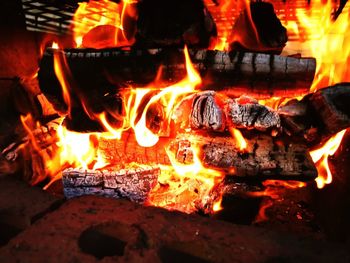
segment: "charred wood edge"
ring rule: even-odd
[[[207,167],[221,170],[227,174],[231,174],[235,177],[250,178],[255,178],[258,180],[273,179],[284,180],[295,180],[304,181],[313,180],[317,175],[317,171],[305,146],[298,144],[287,143],[281,146],[277,139],[267,135],[261,134],[259,135],[255,134],[246,139],[248,146],[246,152],[240,151],[237,146],[232,137],[226,137],[216,134],[214,138],[197,134],[189,137],[188,134],[180,134],[175,138],[160,138],[160,142],[155,146],[147,148],[139,146],[133,134],[123,134],[122,140],[100,140],[99,145],[99,152],[111,163],[129,163],[135,161],[141,164],[171,164],[163,146],[169,144],[170,151],[174,153],[177,160],[183,163],[191,163],[193,156],[191,148],[191,142],[196,144],[202,149],[201,160]]]
[[[55,132],[57,127],[61,121],[61,119],[57,114],[49,116],[45,116],[41,119],[42,127],[33,130],[33,136],[38,139],[39,145],[42,151],[43,150],[51,146],[52,140],[52,136],[49,132]],[[1,155],[8,161],[12,162],[16,161],[19,154],[24,145],[28,144],[31,140],[29,135],[25,134],[24,136],[20,138],[16,141],[11,143],[1,151]],[[46,141],[45,138],[50,138],[50,140]]]
[[[280,107],[278,110],[282,121],[282,125],[286,131],[290,133],[291,136],[300,138],[306,142],[309,147],[313,147],[326,140],[342,130],[350,127],[350,108],[348,104],[350,99],[350,83],[341,83],[333,86],[318,90],[317,92],[307,95],[300,101],[292,101],[284,106]]]
[[[186,115],[186,112],[190,112],[189,122],[191,127],[197,129],[205,129],[215,131],[222,131],[229,127],[255,129],[258,130],[265,131],[270,128],[280,129],[280,118],[277,112],[263,105],[260,105],[255,99],[246,98],[247,102],[241,104],[239,101],[228,98],[221,98],[213,91],[204,91],[185,97],[179,105],[174,114],[176,117],[173,119],[178,119],[186,121],[187,116],[180,116],[182,115]]]
[[[260,98],[274,96],[284,97],[302,95],[308,92],[314,76],[317,61],[313,58],[297,58],[266,54],[242,52],[230,52],[207,50],[200,50],[190,49],[190,58],[203,77],[202,89],[213,89],[219,91],[224,91],[233,96],[239,96],[243,93]],[[54,52],[62,52],[66,59],[74,76],[74,71],[84,72],[85,78],[96,77],[95,82],[113,82],[113,77],[118,78],[118,83],[108,83],[121,86],[120,81],[137,85],[143,85],[153,81],[160,66],[162,65],[165,78],[173,81],[182,78],[185,74],[184,56],[182,49],[134,49],[126,50],[116,48],[99,50],[91,49],[70,49],[60,50],[47,48],[42,59],[39,74],[40,87],[44,94],[50,94],[59,99],[61,90],[54,73],[52,60]],[[97,87],[86,87],[86,89],[101,89],[101,85]]]
[[[238,147],[231,137],[217,137],[213,138],[205,136],[198,136],[187,139],[185,134],[182,140],[180,134],[177,139],[170,144],[171,149],[176,152],[176,159],[182,162],[187,163],[192,161],[192,156],[190,146],[194,143],[200,146],[202,163],[207,167],[212,168],[221,169],[227,174],[232,174],[233,176],[240,177],[254,178],[262,180],[269,179],[306,181],[315,179],[317,176],[317,171],[306,147],[300,144],[286,143],[286,146],[280,141],[268,135],[255,135],[251,138],[246,138],[247,148],[245,152],[240,151]]]
[[[146,201],[148,195],[152,188],[157,184],[157,180],[160,173],[159,167],[148,165],[144,165],[136,168],[129,168],[109,170],[95,170],[75,169],[71,168],[64,170],[62,178],[64,189],[64,194],[67,198],[71,198],[83,195],[93,194],[94,195],[99,195],[116,198],[127,198],[133,201],[142,203],[142,202]]]
[[[205,214],[210,214],[214,213],[213,208],[214,205],[221,197],[222,199],[221,205],[223,206],[225,199],[231,196],[241,198],[245,198],[250,197],[250,193],[259,192],[263,191],[265,188],[261,183],[254,180],[240,180],[231,176],[226,176],[223,180],[212,189],[207,199],[202,202],[196,202],[196,208]]]

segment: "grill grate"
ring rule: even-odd
[[[47,33],[58,34],[71,33],[70,26],[74,12],[78,6],[78,1],[72,0],[22,0],[22,5],[25,16],[26,26],[27,30],[34,31],[49,32]],[[305,29],[301,27],[297,19],[296,14],[296,10],[306,13],[308,10],[310,0],[270,0],[269,2],[273,3],[276,13],[284,25],[288,21],[293,21],[298,25],[299,33],[303,33]],[[223,31],[231,28],[240,10],[236,7],[231,8],[225,12],[221,12],[219,7],[215,6],[212,0],[204,0],[216,23],[219,30]],[[294,32],[289,32],[289,41],[299,40],[299,36]],[[334,1],[334,10],[339,5],[338,1]],[[313,14],[317,14],[319,10],[313,10]],[[310,39],[318,38],[316,36],[312,36],[311,34]],[[315,19],[315,25],[318,23]]]
[[[70,33],[69,26],[71,23],[72,18],[75,11],[78,6],[76,2],[72,1],[64,3],[66,1],[58,1],[36,0],[22,0],[22,7],[24,12],[26,25],[26,29],[30,31],[37,31],[50,33],[57,34]]]

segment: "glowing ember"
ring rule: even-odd
[[[221,211],[223,209],[222,204],[222,196],[219,200],[214,203],[213,207],[213,211],[216,212]]]
[[[318,149],[311,151],[310,154],[313,160],[316,164],[318,172],[318,178],[316,178],[317,187],[319,188],[323,188],[326,184],[330,184],[332,181],[332,174],[329,167],[328,162],[328,157],[334,155],[335,153],[338,149],[341,143],[343,137],[346,131],[347,130],[343,130],[328,140],[323,146]]]
[[[68,131],[61,122],[57,129],[53,150],[48,154],[43,154],[34,130],[40,128],[40,124],[34,122],[31,116],[21,118],[24,127],[28,133],[33,151],[44,159],[45,167],[38,167],[38,175],[43,171],[52,178],[57,179],[64,168],[77,167],[85,169],[100,169],[116,165],[106,160],[99,151],[100,139],[121,140],[124,132],[132,131],[138,144],[143,147],[152,147],[160,144],[162,135],[172,132],[172,123],[176,117],[173,113],[183,98],[196,92],[196,88],[203,82],[192,64],[186,47],[184,51],[187,74],[184,79],[175,84],[166,87],[161,81],[161,71],[154,82],[146,87],[131,87],[122,91],[123,111],[116,118],[121,121],[116,125],[109,120],[106,111],[88,115],[93,119],[99,121],[106,132],[94,133],[79,133]],[[311,91],[337,83],[350,80],[350,75],[347,68],[349,64],[350,42],[348,13],[350,2],[346,5],[343,12],[335,22],[331,20],[332,5],[330,0],[324,6],[323,1],[312,1],[309,14],[297,9],[298,22],[288,21],[284,24],[287,28],[302,39],[313,39],[303,44],[311,46],[309,55],[317,58],[317,72]],[[163,146],[171,165],[158,165],[161,169],[157,184],[150,192],[147,204],[190,213],[197,210],[197,206],[205,204],[212,190],[225,176],[223,172],[207,168],[201,161],[201,150],[196,143],[196,139],[187,134],[185,139],[191,142],[189,152],[193,157],[191,163],[181,163],[176,158],[176,153],[169,148],[169,140]],[[117,47],[133,44],[132,32],[128,32],[129,20],[135,16],[132,5],[136,2],[129,0],[122,1],[118,4],[108,0],[98,0],[79,3],[72,26],[76,47],[89,47],[96,48]],[[320,148],[309,153],[316,164],[319,176],[316,180],[319,189],[333,181],[327,158],[336,152],[345,133],[345,129],[333,137]],[[68,110],[59,114],[70,116],[72,106],[71,93],[72,77],[66,59],[56,42],[51,45],[54,50],[54,71],[62,89],[63,98]],[[306,186],[302,182],[283,182],[270,180],[263,183],[267,190],[247,193],[252,196],[268,196],[274,199],[280,198],[280,188],[296,188]],[[249,0],[235,1],[231,0],[220,6],[223,13],[234,8],[238,10],[246,9],[257,42],[259,42],[258,35],[251,17]],[[219,28],[218,37],[215,49],[226,50],[229,42],[236,41],[240,42],[240,39],[230,39],[232,27]],[[240,130],[230,127],[229,131],[239,150],[243,153],[247,148],[247,143]],[[292,99],[301,98],[272,98],[258,102],[275,109]],[[148,124],[147,114],[157,106],[161,124],[155,129]],[[267,219],[265,211],[273,202],[268,201],[261,209],[257,221]],[[222,195],[213,204],[212,211],[216,212],[222,209]],[[321,6],[325,8],[318,15],[317,23],[313,25],[315,16],[312,9],[319,10]],[[252,103],[249,98],[243,95],[237,102],[241,103]],[[304,28],[311,28],[312,32],[300,30],[299,23]],[[33,183],[43,180],[44,174]],[[233,167],[229,172],[234,175]],[[310,34],[319,36],[312,38]]]

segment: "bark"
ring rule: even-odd
[[[270,3],[258,1],[259,2],[250,2],[250,13],[245,9],[238,17],[233,27],[231,35],[229,39],[231,50],[237,50],[261,52],[280,54],[288,39],[286,28],[282,26],[281,22],[276,15],[272,4]]]
[[[119,140],[100,140],[99,149],[103,156],[107,158],[111,163],[126,163],[134,161],[143,164],[170,164],[169,158],[163,147],[169,145],[169,149],[176,157],[177,161],[184,163],[191,163],[193,160],[193,153],[191,146],[197,145],[201,150],[200,159],[206,167],[222,170],[226,173],[238,177],[251,178],[255,178],[259,180],[271,179],[308,181],[313,179],[317,176],[317,172],[305,146],[298,144],[284,142],[280,139],[274,138],[268,135],[260,134],[251,135],[251,137],[246,137],[247,147],[246,151],[241,151],[233,138],[219,136],[213,137],[198,135],[179,134],[176,138],[161,138],[157,145],[149,148],[145,148],[138,145],[133,135],[126,136]]]
[[[187,128],[200,129],[212,131],[223,131],[231,127],[249,129],[254,129],[262,131],[266,131],[268,129],[279,129],[281,124],[280,122],[280,118],[277,112],[270,108],[260,104],[254,99],[244,96],[237,99],[232,99],[212,91],[207,91],[203,92],[199,92],[186,97],[180,102],[178,107],[176,108],[172,117],[179,128]]]
[[[84,49],[56,50],[48,49],[41,60],[40,69],[38,77],[41,90],[57,110],[64,111],[68,108],[63,99],[61,87],[53,69],[53,54],[59,52],[61,56],[66,58],[71,73],[69,87],[72,104],[72,116],[73,120],[69,120],[71,128],[79,130],[79,126],[74,119],[84,120],[84,126],[93,130],[98,129],[98,123],[90,121],[81,102],[83,100],[86,107],[90,113],[98,113],[105,111],[113,113],[120,112],[122,102],[114,103],[119,96],[119,92],[130,85],[135,87],[146,86],[154,80],[161,65],[163,70],[163,80],[162,85],[172,84],[181,79],[186,75],[183,52],[179,50],[170,51],[165,49],[149,50],[132,50],[110,49],[98,50]],[[289,97],[300,96],[307,93],[312,82],[315,70],[315,59],[307,58],[303,59],[273,55],[238,52],[230,52],[199,50],[190,50],[191,58],[195,67],[199,70],[204,83],[197,89],[220,91],[231,97],[238,97],[244,94],[257,98],[268,98],[272,96],[283,97]]]
[[[325,140],[344,129],[350,127],[350,112],[348,104],[350,97],[350,83],[342,83],[330,87],[319,90],[317,92],[307,95],[300,101],[294,100],[283,106],[278,109],[280,115],[282,120],[282,125],[286,131],[292,136],[300,139],[307,143],[309,147],[315,146],[320,142]]]
[[[79,196],[91,194],[117,198],[127,198],[136,202],[144,202],[147,198],[149,191],[155,186],[160,170],[158,167],[148,166],[133,167],[121,169],[97,170],[74,169],[70,168],[63,171],[63,177],[62,177],[64,189],[64,193],[67,198],[71,198]]]

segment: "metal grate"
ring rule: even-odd
[[[47,32],[55,34],[71,33],[69,26],[70,26],[74,12],[78,6],[78,2],[83,2],[83,0],[78,1],[76,0],[22,0],[22,5],[25,16],[26,26],[27,30]],[[302,12],[307,12],[309,8],[309,4],[310,0],[270,0],[269,2],[273,3],[276,12],[282,23],[286,23],[288,21],[294,21],[298,23],[296,15],[296,10],[302,10]],[[221,9],[214,5],[212,0],[204,0],[216,23],[219,30],[231,29],[234,22],[240,11],[234,7],[224,13],[219,10]],[[291,32],[289,34],[289,40],[298,40],[298,36]],[[339,0],[335,0],[334,3],[335,9],[338,4]],[[298,24],[301,34],[304,29]]]
[[[34,31],[38,31],[51,33],[56,34],[70,33],[69,27],[74,13],[78,5],[75,1],[59,1],[37,0],[22,0],[22,7],[24,12],[26,25],[27,30]]]

